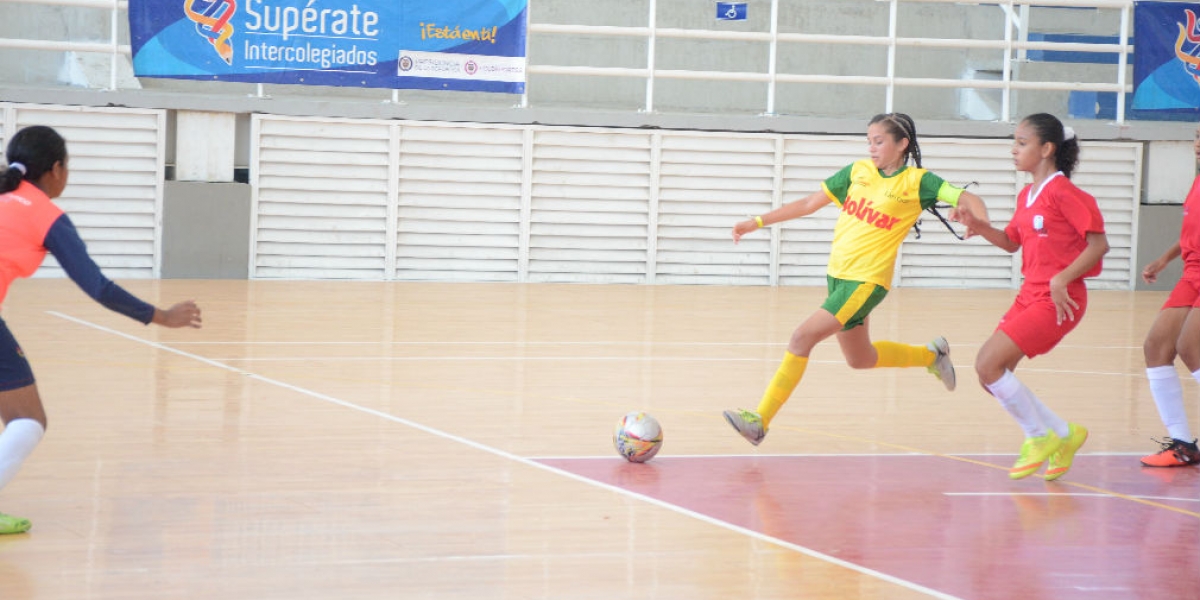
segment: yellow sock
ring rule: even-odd
[[[808,357],[802,357],[786,352],[783,360],[767,388],[756,412],[762,417],[764,430],[776,414],[791,395],[802,377],[807,365]]]
[[[920,366],[927,367],[933,364],[936,358],[936,354],[924,346],[913,345],[887,341],[877,341],[872,344],[877,351],[878,357],[874,368],[887,367],[916,367]]]

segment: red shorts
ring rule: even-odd
[[[1181,278],[1174,287],[1169,296],[1162,307],[1162,309],[1183,307],[1188,308],[1200,307],[1200,280]]]
[[[1008,335],[1028,358],[1047,353],[1052,349],[1071,331],[1078,325],[1086,311],[1087,303],[1087,289],[1083,283],[1079,282],[1068,287],[1068,294],[1080,307],[1073,309],[1074,320],[1064,320],[1061,324],[1057,323],[1057,311],[1051,298],[1048,286],[1038,286],[1032,289],[1022,288],[1013,304],[1001,319],[996,329]]]

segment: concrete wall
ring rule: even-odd
[[[251,186],[238,183],[187,182],[167,181],[164,188],[162,268],[162,278],[247,279],[250,242],[251,199]]]
[[[1144,158],[1143,195],[1139,214],[1136,270],[1138,274],[1145,265],[1159,257],[1168,248],[1178,241],[1182,216],[1182,204],[1195,179],[1197,163],[1193,142],[1157,141],[1148,143]],[[1138,277],[1135,286],[1137,290],[1170,290],[1181,275],[1181,261],[1177,258],[1159,275],[1156,284],[1147,284]],[[1192,126],[1180,129],[1195,131]]]
[[[1140,274],[1143,267],[1160,256],[1178,240],[1182,216],[1182,207],[1178,205],[1142,205],[1139,213],[1136,274],[1135,290],[1170,290],[1178,280],[1182,272],[1182,262],[1176,258],[1158,276],[1156,283],[1148,284],[1142,280]]]

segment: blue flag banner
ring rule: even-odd
[[[478,91],[520,94],[524,92],[526,59],[526,0],[250,0],[129,0],[128,7],[135,76],[243,82],[407,89]]]
[[[1196,20],[1200,13],[1200,3],[1160,2],[1139,1],[1135,3],[1134,93],[1130,109],[1131,118],[1150,120],[1194,120],[1200,116],[1200,29]]]

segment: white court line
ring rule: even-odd
[[[365,345],[378,346],[382,345],[403,346],[512,346],[539,345],[556,346],[560,345],[575,346],[715,346],[744,347],[751,346],[786,347],[786,339],[771,341],[749,342],[673,341],[588,340],[558,341],[551,340],[443,341],[439,340],[421,341],[416,340],[400,341],[332,341],[328,340],[288,341],[241,341],[237,340],[219,341],[183,341],[171,342],[175,346],[227,345],[246,346],[278,345],[283,346],[295,345],[310,346],[361,346]],[[1055,348],[1066,348],[1104,350],[1141,350],[1143,346],[1103,346],[1060,344]],[[955,342],[952,347],[979,347],[981,343]]]
[[[729,357],[645,356],[521,356],[517,355],[489,356],[456,355],[456,356],[372,356],[354,357],[320,356],[264,357],[211,357],[215,361],[243,362],[338,361],[348,362],[355,361],[396,361],[400,362],[415,361],[549,361],[639,361],[684,362],[690,361],[699,362],[758,362],[769,361],[778,362],[778,357],[764,358]],[[812,363],[833,364],[843,364],[844,361],[825,361],[808,361]]]
[[[766,342],[677,342],[637,341],[517,341],[510,340],[498,341],[290,341],[232,341],[188,341],[172,342],[173,345],[235,345],[242,346],[265,345],[298,345],[311,346],[334,345],[377,345],[444,346],[547,345],[620,346],[743,346],[786,346],[786,341]]]
[[[1200,498],[1189,498],[1154,496],[1130,494],[1124,494],[1120,496],[1111,494],[1095,493],[1022,493],[1000,492],[943,492],[943,495],[950,496],[1064,496],[1110,498],[1118,499],[1124,496],[1140,499],[1162,501],[1196,502],[1200,503]]]
[[[755,453],[747,454],[720,454],[716,455],[698,454],[660,456],[655,460],[675,460],[699,458],[734,458],[738,459],[755,458],[804,458],[843,457],[908,456],[930,456],[919,452],[883,454],[872,454],[868,453],[860,454],[851,453],[841,454],[806,454],[802,453],[794,454],[759,454]],[[618,455],[612,455],[598,456],[594,455],[586,456],[552,456],[526,457],[532,460],[625,460]]]
[[[253,373],[193,354],[105,327],[55,311],[46,311],[51,315],[163,351],[183,356],[220,369],[230,371],[319,400],[391,421],[495,456],[558,475],[615,493],[623,495],[765,542],[849,569],[936,598],[947,600],[962,600],[954,596],[780,539],[717,519],[667,502],[594,480],[458,436],[393,415]]]
[[[209,360],[235,362],[302,362],[306,361],[341,362],[389,361],[396,362],[511,361],[617,361],[696,362],[778,362],[778,357],[704,357],[631,355],[627,356],[522,356],[518,355],[486,356],[456,355],[454,356],[409,356],[405,357],[387,356],[291,356],[255,357],[214,357]],[[1129,376],[1145,378],[1145,373],[1130,372],[1083,371],[1075,370],[1035,368],[1025,367],[1021,372],[1028,372],[1104,376]],[[810,364],[844,364],[844,360],[809,360]]]
[[[744,454],[720,454],[716,455],[702,454],[672,455],[657,458],[659,459],[674,460],[698,458],[814,458],[840,457],[859,458],[892,457],[919,457],[923,456],[934,457],[940,456],[953,457],[992,457],[997,456],[1012,457],[1017,455],[1010,453],[990,453],[948,454],[940,455],[921,452],[898,452],[894,453],[826,453],[760,454],[756,453]],[[601,456],[597,455],[579,456],[550,456],[526,457],[532,460],[611,460],[621,458],[616,454]],[[1105,456],[1144,456],[1145,452],[1082,452],[1075,455],[1096,457]]]

